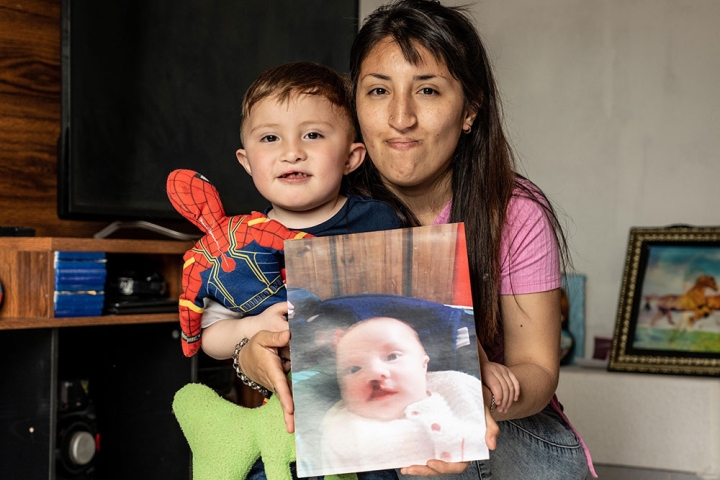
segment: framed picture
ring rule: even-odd
[[[720,376],[720,294],[717,283],[720,278],[720,227],[671,227],[667,228],[631,228],[611,354],[608,369],[615,371]]]

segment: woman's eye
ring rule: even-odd
[[[370,90],[369,93],[371,95],[379,96],[384,95],[387,93],[387,90],[383,88],[379,87],[378,87]]]
[[[274,135],[266,135],[262,137],[260,141],[268,143],[277,141],[278,139],[278,137]]]
[[[306,133],[305,138],[310,139],[317,139],[322,138],[322,135],[319,133],[315,132],[311,132],[307,134]]]
[[[425,87],[420,90],[420,93],[424,95],[434,95],[438,93],[437,90],[434,89],[429,87]]]

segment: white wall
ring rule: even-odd
[[[613,334],[629,230],[632,226],[663,226],[671,224],[720,225],[720,32],[720,0],[483,0],[470,7],[490,54],[504,100],[507,128],[524,171],[564,211],[576,270],[587,275],[587,323],[586,356],[590,356],[593,336]],[[367,14],[383,1],[360,0],[361,17]],[[461,4],[469,2],[442,0],[446,4]]]

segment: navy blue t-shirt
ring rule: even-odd
[[[330,219],[316,226],[300,229],[296,229],[315,236],[326,236],[368,232],[394,229],[403,227],[396,213],[389,205],[381,201],[349,194],[343,207]],[[268,207],[263,213],[267,215],[273,207]]]
[[[332,218],[321,224],[301,230],[316,236],[326,236],[367,232],[394,229],[402,226],[396,212],[387,204],[377,200],[356,196],[348,196],[347,200],[339,212],[335,214]]]

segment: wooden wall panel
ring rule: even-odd
[[[107,223],[60,220],[57,216],[57,141],[60,130],[60,101],[61,83],[60,60],[60,0],[28,0],[23,2],[0,0],[0,226],[22,226],[35,228],[38,236],[90,237]]]

